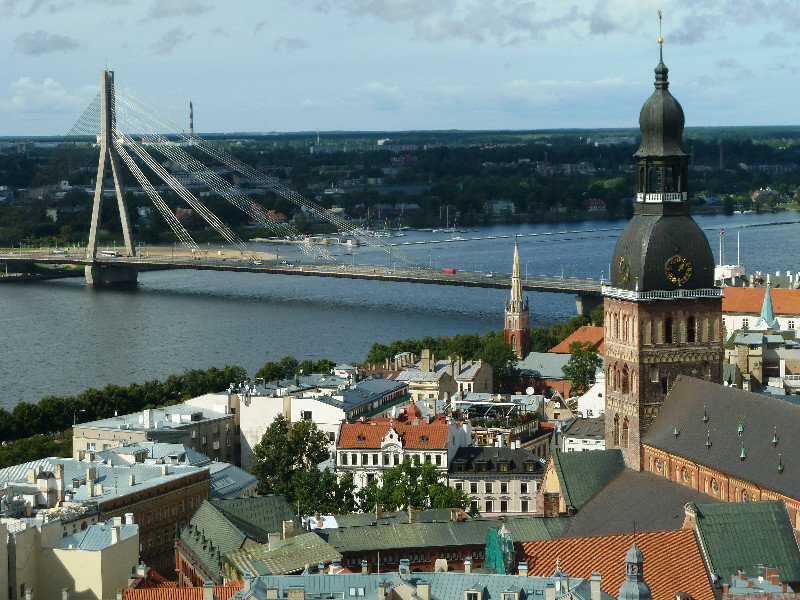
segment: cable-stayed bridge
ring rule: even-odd
[[[90,159],[98,161],[88,245],[84,251],[0,251],[0,262],[17,266],[33,263],[83,266],[88,284],[134,283],[140,271],[168,269],[193,269],[361,279],[492,288],[508,288],[511,276],[473,272],[442,272],[409,255],[396,245],[381,243],[369,232],[290,189],[274,177],[261,172],[227,153],[218,145],[186,132],[178,124],[126,93],[115,89],[113,71],[102,71],[100,91],[65,137],[63,154],[80,147]],[[342,259],[323,245],[314,243],[292,243],[304,255],[303,260],[288,264],[256,252],[207,207],[204,202],[164,165],[171,165],[248,216],[251,221],[268,230],[272,237],[295,241],[302,237],[292,225],[270,219],[267,210],[208,166],[212,162],[287,201],[315,218],[329,223],[354,243],[385,254],[391,268],[369,265],[344,264]],[[171,255],[143,253],[136,246],[123,192],[123,179],[131,175],[139,184],[174,235],[182,250]],[[169,189],[191,208],[238,256],[225,256],[202,250],[178,218],[157,187]],[[526,278],[522,285],[526,290],[576,294],[579,298],[579,306],[601,296],[601,281],[538,276]],[[102,207],[106,190],[115,196],[124,242],[123,247],[112,251],[102,250],[99,241]],[[31,215],[49,201],[47,184],[33,187],[27,200]],[[76,167],[70,153],[69,166]]]

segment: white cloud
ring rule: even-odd
[[[45,79],[39,84],[30,77],[23,77],[9,85],[10,95],[0,100],[0,110],[7,112],[25,113],[43,110],[48,111],[61,111],[72,112],[82,110],[91,101],[92,95],[97,92],[97,86],[88,86],[79,88],[74,91],[70,91],[62,84],[50,78]]]
[[[280,37],[275,43],[273,50],[276,51],[286,50],[291,51],[296,51],[306,49],[310,47],[309,42],[302,38],[298,37]]]
[[[177,47],[193,37],[193,34],[187,35],[182,28],[173,28],[162,35],[155,43],[153,47],[154,51],[158,54],[165,55],[169,54]]]
[[[59,34],[48,33],[41,30],[23,33],[17,36],[14,41],[14,51],[29,56],[38,56],[54,52],[69,51],[77,49],[80,44],[76,39]]]
[[[150,5],[147,16],[154,19],[168,18],[179,16],[195,16],[211,10],[211,6],[204,3],[198,0],[157,0]]]

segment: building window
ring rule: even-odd
[[[341,464],[343,465],[347,465],[347,454],[345,453],[344,452],[341,456]]]
[[[365,466],[369,464],[368,457],[369,459],[368,454],[362,454],[361,457],[361,465]]]
[[[686,341],[691,343],[695,342],[696,336],[696,324],[694,316],[689,316],[687,320],[687,334]]]
[[[312,411],[302,411],[302,419],[305,420],[312,420]]]
[[[521,503],[521,512],[529,512],[529,501],[527,500],[522,500]]]
[[[328,439],[329,443],[334,443],[335,441],[335,433],[333,432],[328,432]]]
[[[613,424],[613,439],[615,443],[620,439],[620,428],[619,415],[615,413]]]
[[[88,442],[87,445],[87,450],[94,451],[96,448],[96,444],[93,442]]]
[[[485,481],[485,493],[489,493],[489,494],[493,493],[493,482],[489,481]]]
[[[508,493],[508,486],[507,482],[501,482],[500,485],[500,493],[502,493],[504,494]]]
[[[661,379],[662,387],[662,392],[665,396],[667,394],[669,390],[668,377],[664,377]]]
[[[489,513],[493,512],[493,504],[492,500],[487,500],[485,503],[485,512]]]
[[[749,319],[747,318],[743,318],[742,321],[742,328],[744,329],[748,329],[749,327]]]
[[[790,330],[794,330],[795,328],[795,321],[792,319],[791,318],[788,322],[788,329]]]
[[[621,447],[626,448],[628,447],[629,437],[629,422],[626,416],[623,422],[622,429]]]
[[[477,482],[471,482],[470,485],[470,493],[475,494],[479,493],[478,492],[478,486]]]
[[[511,337],[511,347],[512,351],[516,352],[517,348],[517,342],[516,337],[517,336],[513,335]]]
[[[500,503],[500,511],[504,513],[507,512],[508,508],[508,502],[504,500],[501,500]]]
[[[508,469],[509,467],[507,463],[501,463],[499,466],[499,470],[502,472],[508,472]]]
[[[664,342],[668,344],[673,342],[673,322],[671,317],[667,317],[664,322]]]
[[[744,502],[748,502],[749,500],[749,495],[747,491],[745,489],[742,494],[742,499]]]
[[[379,455],[376,453],[375,452],[372,456],[372,464],[375,465],[379,465]]]
[[[520,485],[520,492],[524,494],[527,493],[528,493],[528,483],[526,482],[521,482]]]
[[[682,473],[684,481],[689,483],[690,477],[688,470],[685,468],[684,468]]]
[[[456,482],[455,484],[455,488],[458,490],[462,491],[463,489],[463,483],[461,482]]]

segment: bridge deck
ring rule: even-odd
[[[141,271],[181,269],[262,273],[286,275],[358,279],[455,286],[508,289],[511,278],[509,274],[472,272],[462,271],[451,274],[436,270],[404,268],[392,268],[368,265],[318,264],[304,263],[282,264],[277,261],[256,261],[241,259],[214,259],[207,257],[200,259],[176,258],[98,257],[94,264],[105,266],[121,265],[134,266]],[[539,276],[522,277],[522,288],[529,291],[576,294],[583,296],[601,296],[601,284],[598,280]],[[0,254],[0,263],[30,263],[85,266],[93,263],[89,260],[72,256],[32,253]]]

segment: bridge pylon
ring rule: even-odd
[[[87,283],[94,285],[129,283],[137,282],[137,269],[130,265],[101,265],[97,263],[98,247],[98,231],[101,220],[101,214],[105,175],[110,169],[119,211],[126,254],[131,257],[135,256],[135,251],[129,217],[123,194],[122,181],[122,171],[114,143],[116,124],[114,84],[114,71],[103,70],[101,76],[101,92],[100,131],[98,138],[100,149],[92,214],[86,258],[91,262],[85,269]]]

